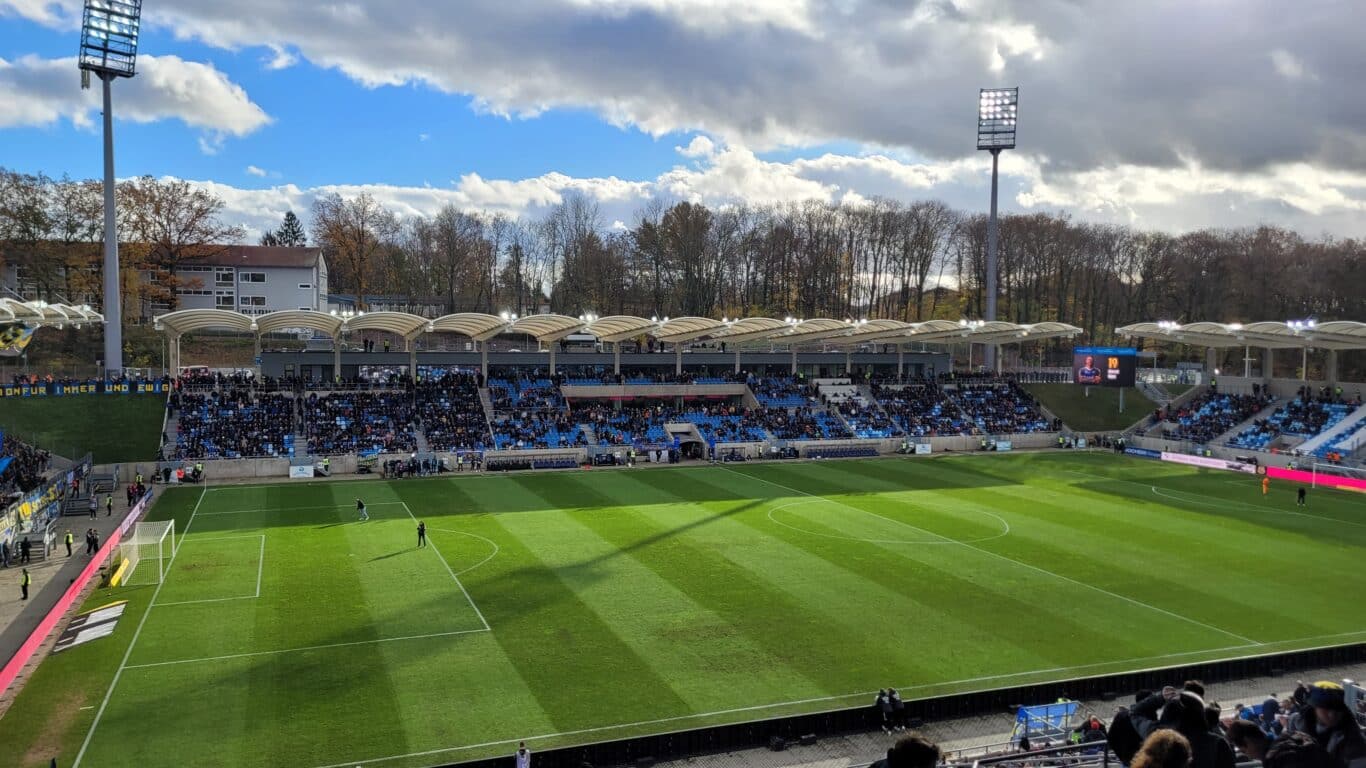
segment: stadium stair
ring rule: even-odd
[[[1247,419],[1235,425],[1225,432],[1215,437],[1212,443],[1223,445],[1227,445],[1245,429],[1253,425],[1259,420],[1267,419],[1280,407],[1287,403],[1281,399],[1274,399],[1265,407]]]
[[[1297,446],[1297,450],[1306,454],[1312,454],[1320,448],[1332,443],[1340,436],[1346,433],[1361,428],[1356,425],[1366,419],[1366,405],[1363,405],[1333,427]]]
[[[494,434],[493,426],[494,418],[494,409],[490,393],[488,387],[480,387],[478,390],[480,400],[486,420],[486,427],[490,435]]]

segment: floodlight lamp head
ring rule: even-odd
[[[140,24],[141,0],[85,0],[83,13],[78,67],[85,72],[94,72],[103,79],[117,77],[134,77]],[[88,75],[83,75],[83,85],[88,82]]]
[[[978,137],[978,149],[996,152],[1015,147],[1018,100],[1018,87],[1009,88],[981,89],[979,93]]]

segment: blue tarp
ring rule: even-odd
[[[3,457],[5,458],[0,458],[0,473],[3,473],[4,471],[12,461],[12,458],[8,457]]]
[[[1068,701],[1044,705],[1022,706],[1017,710],[1017,720],[1013,735],[1014,739],[1026,735],[1032,736],[1037,734],[1058,733],[1071,729],[1071,720],[1076,714],[1079,704],[1073,701]]]

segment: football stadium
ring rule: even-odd
[[[842,9],[731,3],[543,3],[471,13],[469,38],[444,8],[365,3],[320,7],[242,9],[238,17],[124,0],[29,5],[0,2],[0,90],[20,105],[0,136],[0,766],[402,768],[1366,768],[1366,281],[1361,278],[1359,123],[1323,129],[1344,142],[1331,169],[1290,139],[1212,148],[1211,115],[1169,104],[1169,142],[1189,165],[1179,173],[1126,132],[1060,118],[1070,89],[1108,90],[1048,75],[1054,55],[1088,37],[1047,9],[893,9],[855,0]],[[938,149],[937,79],[886,57],[888,28],[944,35],[935,68],[965,71],[989,87],[948,90],[967,110],[961,148]],[[840,123],[866,84],[822,82],[802,52],[832,56],[873,78],[908,76],[929,110],[914,127],[880,115],[884,95],[859,106],[876,125]],[[1312,93],[1337,71],[1305,50],[1276,47],[1265,67],[1298,90],[1284,112],[1313,115]],[[643,79],[604,106],[583,93],[615,93],[582,63],[626,41],[651,53],[616,69]],[[794,113],[750,72],[810,73],[815,114]],[[529,165],[572,154],[576,171],[512,179],[521,152]],[[1154,79],[1228,89],[1228,80],[1185,70]],[[1165,9],[1144,9],[1125,28],[1185,22]],[[717,88],[744,101],[746,120],[707,101]],[[1017,116],[1038,97],[1039,134],[1017,133]],[[256,154],[240,187],[221,176],[248,149]],[[414,155],[386,130],[418,130],[422,154]],[[42,58],[48,46],[70,46],[79,27],[79,58]],[[670,84],[644,79],[674,54]],[[1324,8],[1304,23],[1351,27]],[[705,79],[709,59],[736,82]],[[1089,140],[1102,160],[1068,150]]]

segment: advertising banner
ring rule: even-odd
[[[1235,471],[1251,474],[1256,474],[1256,466],[1239,462],[1220,459],[1212,457],[1197,456],[1177,453],[1165,452],[1160,454],[1160,460],[1206,468]]]

